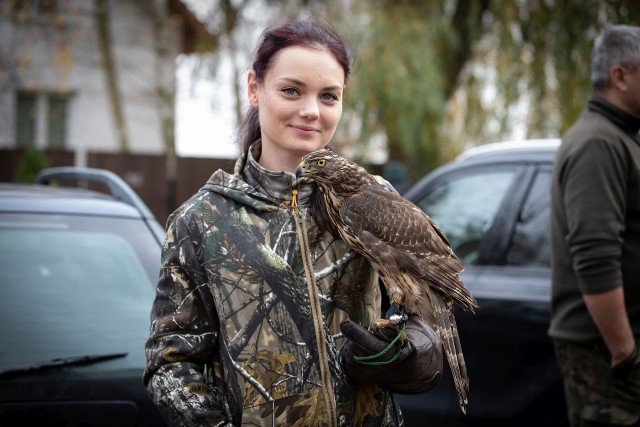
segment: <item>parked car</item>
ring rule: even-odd
[[[147,207],[126,183],[116,175],[105,170],[82,168],[51,168],[43,171],[38,177],[39,184],[0,184],[0,316],[3,326],[0,331],[0,426],[40,425],[60,426],[164,426],[163,420],[143,386],[142,373],[145,366],[144,342],[149,332],[150,312],[160,265],[160,253],[164,232]],[[63,188],[62,184],[75,181],[89,187],[109,188],[112,194],[81,188]]]
[[[397,395],[408,426],[567,426],[561,376],[547,330],[550,318],[550,252],[548,231],[550,206],[550,183],[553,160],[560,140],[554,139],[495,143],[469,149],[454,160],[430,173],[403,194],[432,217],[447,236],[454,250],[467,266],[461,277],[478,302],[479,307],[474,314],[456,310],[457,323],[470,380],[469,401],[466,416],[459,408],[450,373],[446,371],[442,381],[432,392],[416,395]]]

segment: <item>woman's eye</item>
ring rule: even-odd
[[[294,96],[299,94],[298,90],[294,88],[290,88],[290,87],[288,88],[284,88],[280,91],[282,92],[286,95],[290,96]]]
[[[329,93],[325,93],[327,94],[323,94],[321,97],[323,100],[328,101],[334,102],[339,100],[339,99],[336,95]]]
[[[324,160],[318,160],[317,163],[317,165],[321,167],[325,166],[326,161]]]

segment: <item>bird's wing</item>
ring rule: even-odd
[[[415,284],[422,287],[423,298],[416,311],[430,322],[441,338],[458,395],[461,409],[466,411],[469,382],[452,306],[454,300],[463,308],[473,311],[476,306],[475,300],[459,278],[459,274],[463,269],[463,264],[453,252],[447,239],[427,214],[405,198],[378,185],[365,185],[362,191],[345,199],[339,212],[347,233],[357,240],[358,250],[388,273],[384,278],[402,288],[407,274],[415,277]]]
[[[341,218],[350,234],[357,236],[365,256],[389,268],[395,267],[399,272],[406,271],[419,278],[427,281],[433,286],[451,296],[464,308],[470,308],[468,302],[473,299],[460,280],[458,275],[465,267],[453,251],[445,236],[427,214],[405,198],[378,185],[366,185],[361,192],[346,199],[340,210]]]

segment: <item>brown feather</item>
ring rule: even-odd
[[[327,217],[345,243],[368,259],[379,273],[385,285],[391,301],[404,300],[407,312],[418,314],[430,324],[441,338],[458,394],[461,409],[466,412],[469,381],[453,310],[454,301],[464,310],[473,311],[478,304],[458,275],[464,270],[464,265],[453,251],[446,237],[428,215],[408,200],[379,183],[375,178],[359,165],[330,150],[322,149],[304,156],[299,168],[303,175],[315,181],[322,193]]]

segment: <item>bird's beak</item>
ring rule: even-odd
[[[297,168],[295,173],[297,178],[303,175],[304,173],[305,163],[303,162],[301,162]]]

